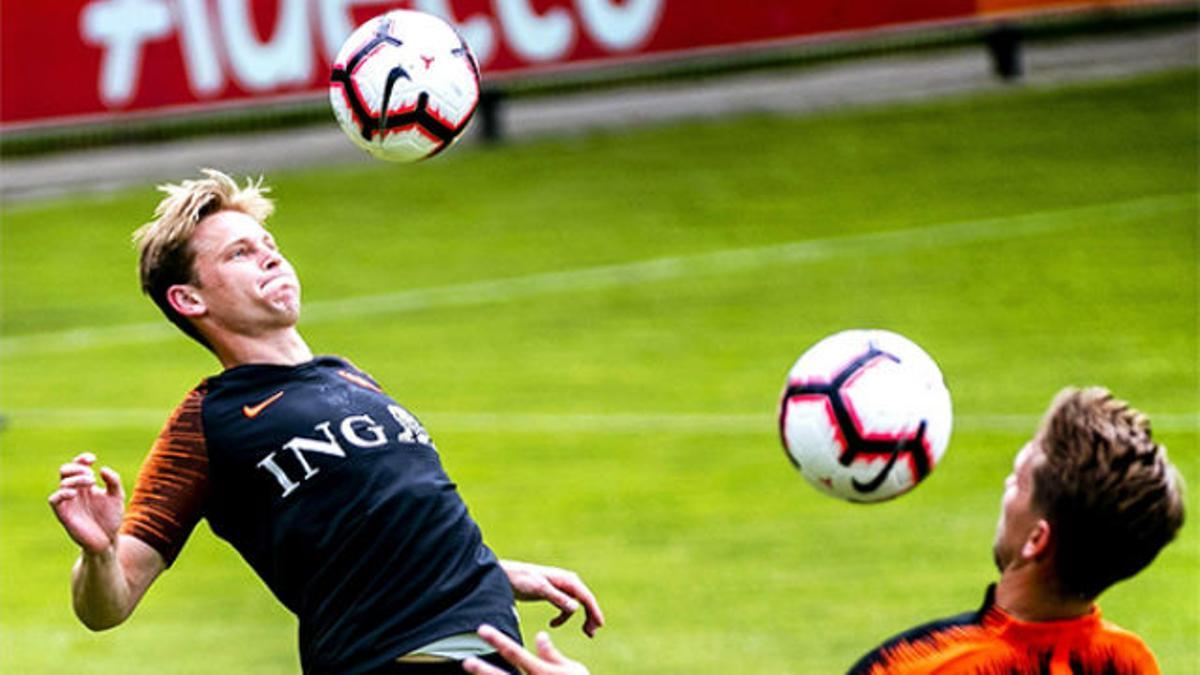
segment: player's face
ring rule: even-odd
[[[259,331],[296,325],[300,309],[300,285],[292,267],[280,253],[272,237],[256,220],[245,214],[233,211],[220,211],[201,220],[191,241],[195,253],[194,272],[199,283],[197,290],[203,300],[209,318],[220,328],[239,334],[252,335]]]
[[[1013,469],[1006,479],[1005,486],[993,549],[996,565],[1002,571],[1006,569],[1017,559],[1026,539],[1040,518],[1035,511],[1032,500],[1033,484],[1033,471],[1041,452],[1036,439],[1026,444],[1019,452],[1014,461]]]

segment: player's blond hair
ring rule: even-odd
[[[1111,584],[1132,576],[1151,563],[1163,547],[1173,540],[1184,520],[1183,482],[1164,449],[1153,440],[1148,417],[1100,386],[1082,389],[1068,388],[1059,393],[1043,421],[1037,437],[1045,458],[1033,468],[1033,504],[1050,522],[1055,538],[1054,558],[1061,590],[1069,596],[1092,599]]]
[[[157,188],[166,194],[154,211],[155,219],[143,225],[134,232],[133,239],[139,251],[139,272],[142,290],[151,298],[169,320],[185,333],[205,346],[212,347],[188,319],[177,313],[167,299],[167,289],[176,284],[200,285],[193,269],[195,254],[190,242],[200,222],[208,216],[221,211],[235,211],[244,213],[263,225],[274,210],[274,202],[265,196],[269,189],[262,184],[262,178],[255,180],[247,178],[245,187],[239,188],[235,180],[218,170],[204,169],[205,178],[161,185]]]

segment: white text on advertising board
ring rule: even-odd
[[[316,72],[319,64],[330,62],[352,29],[350,7],[397,3],[377,0],[278,0],[276,19],[267,39],[260,39],[254,25],[252,0],[92,0],[81,11],[79,29],[84,41],[103,50],[98,87],[105,106],[121,107],[136,95],[145,44],[174,38],[179,44],[190,90],[199,98],[219,96],[230,80],[249,92],[266,92],[307,87],[325,76]],[[490,12],[456,18],[449,0],[412,0],[411,8],[442,16],[457,27],[485,68],[502,43],[518,58],[530,64],[551,63],[568,56],[582,32],[600,48],[613,53],[636,50],[652,35],[667,0],[570,0],[539,13],[528,0],[492,0]]]

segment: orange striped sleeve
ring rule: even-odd
[[[121,525],[121,533],[137,537],[158,551],[169,566],[173,563],[202,514],[208,488],[208,461],[202,425],[201,411],[204,389],[202,385],[191,392],[173,413],[151,449],[141,468]]]

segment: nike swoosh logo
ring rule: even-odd
[[[246,418],[252,419],[259,415],[266,408],[278,400],[285,394],[283,390],[277,392],[263,401],[255,405],[244,405],[242,411]]]

